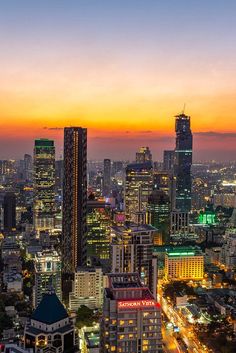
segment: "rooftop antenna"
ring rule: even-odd
[[[183,116],[185,113],[186,104],[185,102],[183,106],[182,112]]]

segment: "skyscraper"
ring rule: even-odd
[[[103,195],[105,196],[109,196],[110,192],[111,184],[111,160],[109,159],[104,159],[104,165],[103,182]]]
[[[44,294],[53,289],[60,300],[62,299],[61,294],[61,259],[56,251],[48,250],[44,250],[44,251],[36,254],[34,259],[35,271],[35,276],[34,299],[34,307],[36,308],[42,300]]]
[[[176,122],[175,126],[176,136],[175,160],[176,188],[176,208],[183,212],[187,212],[191,210],[191,188],[192,180],[191,176],[192,154],[192,134],[190,126],[190,117],[182,113],[182,114],[176,116]]]
[[[168,196],[164,191],[156,189],[154,189],[148,199],[147,212],[146,216],[147,220],[147,223],[150,224],[156,228],[157,228],[160,243],[167,243],[169,237],[170,225],[170,201]]]
[[[55,152],[54,141],[47,139],[35,139],[34,156],[34,222],[34,226],[36,231],[38,232],[46,230],[50,230],[54,228],[54,219],[55,197]]]
[[[62,261],[63,267],[62,269],[64,274],[73,274],[78,266],[82,266],[86,264],[86,218],[87,196],[87,129],[79,127],[66,127],[64,130],[64,176],[63,199],[63,214],[62,237]]]
[[[98,262],[104,266],[107,266],[109,263],[110,237],[111,215],[111,209],[109,205],[102,201],[88,200],[87,203],[87,253],[88,261],[92,261],[90,262],[93,263],[93,261]]]
[[[12,192],[7,192],[4,197],[3,205],[4,211],[4,232],[12,231],[12,230],[16,228],[16,197],[14,193]]]
[[[165,192],[169,197],[170,202],[171,210],[174,210],[176,207],[176,178],[173,172],[163,171],[159,171],[161,172],[154,172],[153,177],[153,183],[154,189],[157,189]]]
[[[150,150],[149,147],[141,147],[139,151],[139,152],[136,153],[136,163],[139,163],[152,162],[152,155]]]
[[[157,259],[153,255],[153,239],[157,229],[150,225],[138,225],[133,223],[129,225],[111,227],[111,269],[112,273],[122,273],[137,272],[139,275],[142,283],[150,289],[154,296],[156,295],[157,275]]]
[[[167,172],[172,171],[172,172],[174,171],[174,167],[175,151],[173,150],[164,150],[163,159],[163,170],[165,171],[169,171]]]
[[[147,203],[148,201],[148,197],[152,191],[153,185],[153,170],[151,162],[141,163],[129,164],[126,169],[125,195],[125,209],[126,219],[129,221],[139,222],[138,218],[140,213],[142,213],[145,215]]]
[[[26,181],[31,181],[32,179],[32,156],[28,154],[25,154],[24,157],[24,176]]]

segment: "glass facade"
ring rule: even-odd
[[[189,212],[191,209],[191,195],[192,179],[191,175],[192,157],[192,134],[190,126],[190,117],[183,114],[179,114],[181,115],[176,116],[176,137],[175,160],[176,188],[176,208],[183,212]]]
[[[146,163],[136,164],[129,164],[126,169],[125,197],[125,206],[126,220],[135,222],[137,220],[136,215],[139,212],[145,212],[146,210],[149,195],[151,194],[153,185],[153,170],[151,161]]]
[[[34,220],[34,227],[37,232],[53,229],[54,227],[55,196],[55,149],[53,140],[43,139],[35,140],[34,153]]]

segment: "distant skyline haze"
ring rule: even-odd
[[[32,153],[34,139],[42,137],[55,138],[58,157],[62,152],[63,126],[75,126],[88,127],[88,158],[93,159],[134,159],[135,152],[142,144],[150,147],[156,160],[162,159],[163,150],[174,148],[174,116],[182,111],[185,102],[185,113],[191,116],[191,124],[194,135],[194,160],[235,160],[236,138],[236,21],[236,1],[193,0],[167,1],[151,0],[89,0],[43,0],[39,2],[9,0],[0,3],[0,44],[1,48],[0,67],[0,158],[22,158],[24,153]]]

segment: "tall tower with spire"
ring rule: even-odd
[[[191,129],[190,124],[190,117],[182,113],[177,115],[175,125],[176,136],[175,159],[176,190],[176,208],[182,212],[189,212],[191,209],[191,198],[192,178],[191,174],[192,158],[192,147],[193,141]]]

